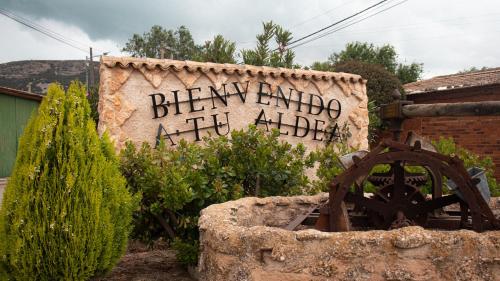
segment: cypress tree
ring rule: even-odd
[[[91,110],[85,96],[85,88],[79,83],[73,82],[65,94],[61,86],[53,84],[49,87],[47,96],[43,100],[36,115],[32,116],[21,137],[17,156],[13,171],[6,188],[0,214],[0,270],[6,280],[86,280],[93,276],[110,270],[124,252],[131,227],[132,211],[136,200],[127,192],[125,180],[119,172],[117,160],[110,142],[105,134],[100,140],[91,117]]]

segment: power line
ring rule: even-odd
[[[292,29],[293,29],[304,24],[313,20],[321,16],[326,15],[331,12],[341,7],[345,6],[352,3],[353,2],[348,0],[343,3],[328,10],[320,14],[318,14],[305,20],[298,23],[291,27],[289,28]]]
[[[463,20],[472,18],[476,18],[479,16],[483,17],[490,14],[483,15],[479,15],[468,17],[461,17],[444,19],[432,21],[424,22],[419,22],[407,25],[403,25],[393,26],[395,25],[387,26],[382,26],[376,29],[368,29],[354,30],[348,33],[351,34],[374,33],[379,32],[406,29],[421,28],[422,26],[438,24],[444,22],[450,22],[445,25],[450,26],[470,25],[475,24],[482,24],[485,22],[496,22],[500,20],[498,18],[488,19],[475,20],[474,22],[464,22]],[[452,21],[462,20],[462,22],[454,22]]]
[[[443,22],[447,22],[460,20],[464,20],[472,18],[483,17],[494,15],[498,15],[498,13],[486,13],[488,14],[483,14],[466,17],[462,17],[448,18],[431,21],[425,22],[419,22],[407,25],[390,26],[386,26],[380,27],[376,29],[363,30],[363,29],[359,30],[355,30],[348,33],[350,35],[372,33],[381,33],[379,32],[398,30],[405,29],[420,28],[424,25],[428,25],[437,24]],[[475,20],[477,21],[471,22],[447,23],[447,26],[452,26],[469,25],[476,24],[486,22],[495,22],[499,21],[498,17],[493,19]],[[314,45],[314,47],[327,46],[323,44],[321,45]],[[434,37],[428,37],[431,38],[436,38]]]
[[[87,48],[88,46],[87,44],[68,38],[61,34],[51,30],[28,19],[9,11],[0,8],[0,10],[4,12],[9,14],[9,15],[29,24],[52,34],[67,41],[69,41]]]
[[[367,11],[376,7],[390,0],[383,0],[381,1],[353,14],[334,23],[302,37],[287,44],[287,46],[297,43],[301,41],[317,34],[331,28],[332,27],[340,24]]]
[[[370,18],[381,13],[400,5],[410,0],[404,0],[400,2],[381,10],[373,14],[367,16],[358,20],[353,21],[342,26],[338,28],[322,34],[315,37],[311,39],[301,43],[294,46],[289,47],[288,49],[293,49],[311,42],[324,37],[333,33],[337,32],[355,24]]]
[[[13,15],[12,15],[4,10],[0,9],[0,14],[2,14],[7,17],[23,25],[41,33],[49,37],[67,45],[86,53],[87,53],[87,50],[77,46],[74,44],[69,42],[63,38],[57,36],[51,33],[31,24],[28,22],[22,20]]]
[[[51,38],[69,46],[79,50],[83,52],[88,53],[89,46],[85,44],[80,42],[64,36],[47,28],[33,22],[29,20],[6,10],[0,8],[0,14],[1,14],[25,26],[41,33]],[[76,46],[80,44],[82,46]]]

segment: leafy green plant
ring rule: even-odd
[[[176,257],[177,257],[178,262],[185,265],[196,264],[196,263],[198,259],[198,255],[199,241],[197,240],[186,242],[178,238],[175,238],[172,243],[172,247],[177,253]]]
[[[6,189],[0,213],[0,261],[1,269],[11,280],[86,280],[97,274],[109,271],[125,251],[130,228],[135,199],[126,190],[126,181],[120,174],[112,146],[105,134],[100,140],[90,115],[90,108],[85,96],[85,89],[81,84],[73,82],[65,94],[61,86],[53,84],[49,87],[47,95],[42,102],[37,115],[31,118],[20,140],[19,150],[13,172]]]
[[[336,176],[344,171],[343,165],[342,165],[340,160],[340,156],[353,152],[355,149],[351,148],[344,143],[339,143],[332,145],[328,145],[321,149],[315,151],[310,154],[311,160],[318,163],[317,167],[316,174],[317,179],[312,182],[307,188],[307,194],[315,194],[319,192],[328,192],[329,188],[329,184],[332,179]]]
[[[200,48],[200,52],[193,58],[196,61],[208,62],[223,63],[236,63],[235,57],[236,47],[236,43],[225,39],[221,34],[214,36],[213,40],[206,41],[204,45]]]
[[[447,155],[460,157],[459,158],[463,161],[466,168],[479,167],[485,170],[486,175],[490,191],[492,196],[500,196],[500,188],[494,176],[494,171],[495,167],[493,162],[490,157],[481,157],[474,153],[458,145],[454,142],[453,138],[446,138],[442,137],[437,141],[432,142],[436,148],[438,152]]]
[[[197,224],[200,210],[212,204],[240,198],[245,195],[262,196],[297,194],[303,193],[303,188],[309,184],[305,171],[313,165],[313,159],[307,155],[303,145],[294,146],[278,140],[279,132],[275,130],[269,134],[251,125],[248,130],[233,131],[230,139],[226,137],[205,137],[203,145],[182,141],[174,147],[168,147],[162,140],[156,149],[145,143],[138,149],[131,142],[127,144],[121,155],[121,169],[128,182],[130,190],[142,195],[141,208],[134,216],[135,220],[134,236],[143,240],[149,240],[166,235],[180,249],[191,249],[196,245],[198,238]],[[190,252],[179,251],[179,255],[188,255],[180,259],[193,262]]]
[[[378,107],[376,106],[374,101],[370,101],[369,103],[368,101],[369,122],[368,129],[368,140],[370,144],[376,143],[378,133],[385,128],[381,118],[380,119]]]
[[[233,131],[231,135],[231,153],[229,166],[233,168],[237,178],[241,180],[244,189],[245,195],[264,196],[295,194],[300,194],[302,187],[307,185],[309,181],[305,173],[305,168],[312,167],[313,163],[307,156],[305,147],[301,144],[294,146],[278,139],[280,133],[276,129],[267,134],[262,131],[255,128],[255,126],[250,126],[248,130]]]

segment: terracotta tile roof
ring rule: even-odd
[[[102,56],[101,63],[107,67],[116,67],[125,68],[132,67],[135,69],[139,69],[143,67],[150,70],[157,68],[164,70],[169,69],[176,71],[180,71],[186,69],[191,72],[198,71],[207,73],[211,71],[215,73],[225,72],[229,74],[236,73],[242,75],[246,73],[251,76],[259,75],[276,77],[281,76],[286,78],[289,77],[296,79],[300,79],[327,80],[331,79],[336,80],[349,80],[353,82],[367,83],[361,76],[353,74],[338,72],[327,72],[311,70],[276,68],[264,66],[243,65],[235,64],[224,64],[208,63],[189,61],[183,61],[164,59],[141,58],[127,57],[120,57]]]
[[[430,79],[409,83],[404,85],[404,88],[407,94],[416,94],[425,92],[445,90],[449,89],[470,87],[500,83],[500,67],[485,70],[466,73],[440,76],[434,77]]]

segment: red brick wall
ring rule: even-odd
[[[481,156],[490,156],[495,164],[495,177],[500,182],[500,116],[492,116],[490,117],[458,117],[460,118],[448,117],[418,118],[405,121],[404,126],[405,131],[411,130],[422,136],[424,136],[432,140],[437,140],[441,137],[452,137],[457,144]]]
[[[405,120],[403,127],[405,131],[411,130],[422,136],[428,137],[433,140],[437,140],[440,136],[447,137],[453,137],[457,144],[479,155],[491,157],[496,166],[495,171],[495,177],[500,182],[500,116],[471,116],[469,117],[433,117],[417,118]],[[475,101],[500,101],[500,85],[491,85],[487,86],[477,87],[462,89],[457,89],[413,95],[408,96],[408,100],[413,100],[416,104],[421,103],[431,104],[432,103],[447,103]]]

